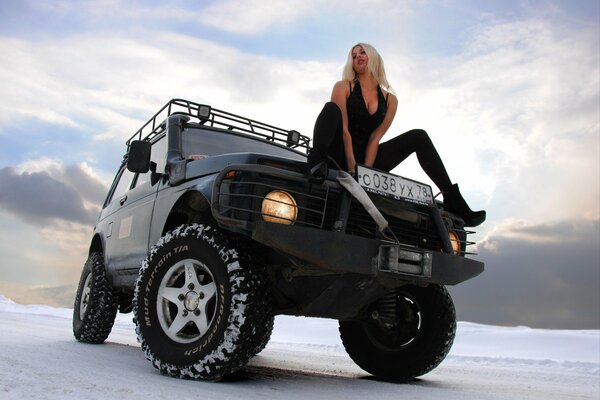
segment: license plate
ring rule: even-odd
[[[431,186],[427,185],[411,180],[405,178],[369,168],[361,165],[357,165],[357,176],[359,184],[368,192],[414,203],[430,205],[434,203]]]

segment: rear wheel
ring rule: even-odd
[[[272,317],[269,290],[264,271],[258,266],[252,265],[246,253],[237,252],[234,239],[209,226],[201,225],[183,225],[164,236],[152,250],[143,265],[136,285],[134,303],[134,318],[138,338],[147,357],[162,373],[177,377],[217,380],[243,367],[251,357],[261,350],[270,333],[268,320]]]
[[[452,345],[456,329],[456,315],[452,300],[446,289],[439,285],[430,285],[424,288],[408,285],[391,292],[371,305],[364,319],[340,322],[340,335],[346,350],[355,363],[368,372],[385,380],[398,381],[406,381],[431,371],[446,357]]]
[[[73,330],[75,338],[82,342],[98,344],[104,342],[110,333],[115,319],[118,308],[118,297],[112,288],[106,276],[103,254],[97,252],[90,255],[84,266],[78,287],[74,305],[73,320]]]

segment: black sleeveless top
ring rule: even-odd
[[[357,163],[364,163],[365,152],[369,137],[374,130],[383,122],[387,109],[387,100],[384,96],[380,87],[378,85],[378,106],[376,112],[370,116],[363,97],[361,87],[358,79],[347,100],[346,106],[348,118],[348,127],[352,140],[354,157]]]

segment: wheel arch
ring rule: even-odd
[[[167,216],[161,232],[161,236],[181,225],[199,223],[211,225],[216,225],[216,222],[211,213],[210,194],[195,188],[193,188],[184,192],[173,205]]]
[[[97,232],[93,237],[89,248],[88,255],[90,255],[97,252],[105,254],[104,253],[104,245],[103,241],[101,237]]]

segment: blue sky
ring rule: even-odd
[[[600,188],[600,53],[599,1],[360,0],[356,1],[326,0],[284,1],[268,0],[180,1],[51,1],[3,0],[0,5],[0,228],[0,292],[21,301],[36,300],[52,303],[53,299],[36,297],[40,287],[73,287],[84,261],[91,230],[90,215],[96,214],[124,151],[124,141],[171,97],[183,97],[310,135],[314,119],[339,78],[349,47],[361,41],[373,44],[383,56],[390,81],[400,101],[397,116],[384,141],[413,127],[428,130],[454,180],[474,207],[488,210],[488,221],[477,230],[478,255],[489,267],[483,276],[453,290],[460,317],[491,323],[549,326],[600,326],[598,289],[600,284]],[[429,182],[413,156],[393,172]],[[33,181],[45,190],[30,191]],[[518,273],[534,278],[511,280]]]

